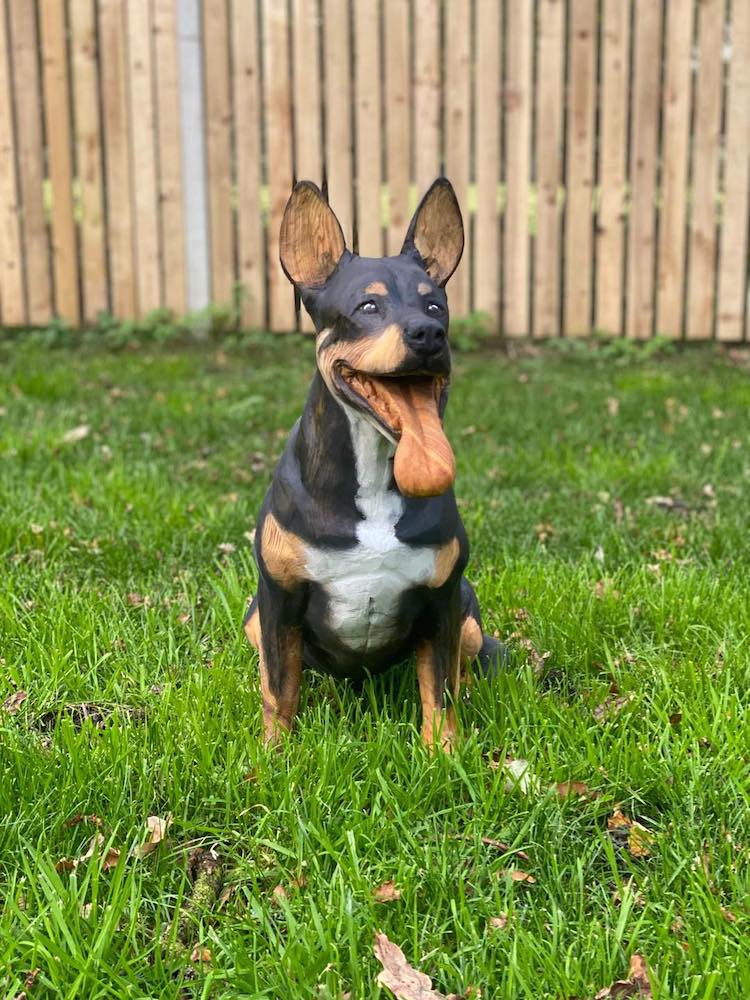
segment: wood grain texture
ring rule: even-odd
[[[226,0],[203,0],[204,67],[205,116],[210,240],[211,294],[213,302],[225,305],[232,301],[234,278],[234,245],[232,193],[231,116],[229,67],[229,30]],[[286,120],[287,129],[291,126],[291,120]]]
[[[101,64],[102,112],[105,146],[106,205],[111,307],[117,317],[123,319],[135,317],[137,308],[131,182],[129,114],[129,101],[126,72],[126,46],[124,0],[99,0],[99,25],[101,50],[108,54]]]
[[[721,236],[717,320],[717,339],[724,341],[737,341],[743,338],[743,316],[746,312],[747,288],[748,232],[747,223],[750,197],[750,3],[734,3],[731,30],[732,49],[729,76],[726,118],[726,153],[724,169],[724,195]]]
[[[497,328],[500,315],[499,279],[500,275],[498,189],[500,174],[500,133],[501,67],[500,58],[501,12],[498,4],[492,0],[479,0],[476,9],[476,25],[475,48],[476,53],[474,155],[476,167],[476,194],[475,257],[472,271],[474,308],[488,314],[493,329]]]
[[[505,159],[506,193],[503,240],[504,306],[503,329],[506,337],[528,336],[530,332],[530,271],[529,190],[531,171],[531,137],[533,86],[533,10],[531,5],[523,3],[507,4],[506,51],[506,78],[503,105],[505,124]]]
[[[440,0],[414,0],[414,94],[415,176],[418,198],[424,193],[435,178],[440,174],[442,158],[441,125],[441,90],[440,29],[442,5]]]
[[[259,34],[256,5],[236,0],[232,7],[233,70],[238,216],[238,246],[239,280],[242,287],[241,322],[251,328],[261,328],[264,322],[265,278],[263,247],[263,230],[260,206],[261,164]]]
[[[308,179],[321,186],[323,177],[321,96],[319,46],[320,27],[318,13],[317,0],[293,0],[292,31],[293,35],[294,121],[295,149],[295,177],[299,180]],[[314,332],[314,324],[304,308],[300,308],[299,325],[302,332]]]
[[[587,336],[591,329],[592,301],[593,224],[592,207],[594,172],[596,73],[596,61],[597,0],[571,0],[569,12],[569,74],[567,128],[567,158],[565,230],[564,331],[567,336]]]
[[[49,323],[53,312],[49,237],[43,199],[44,169],[44,156],[42,134],[42,105],[40,75],[38,69],[38,38],[34,5],[25,0],[9,0],[10,43],[13,55],[13,87],[2,87],[7,100],[13,92],[16,121],[24,124],[15,135],[18,178],[22,219],[22,252],[28,321],[33,324]],[[7,125],[12,120],[6,106],[1,106],[0,113]]]
[[[183,198],[181,114],[175,0],[153,0],[153,16],[155,71],[155,95],[157,114],[158,194],[161,229],[163,303],[178,315],[186,311],[186,239]]]
[[[263,46],[265,90],[264,107],[267,150],[267,178],[270,204],[268,217],[267,262],[270,326],[274,332],[295,330],[296,316],[293,291],[282,270],[279,258],[279,232],[285,206],[292,187],[292,151],[289,139],[292,132],[291,86],[289,73],[288,42],[289,21],[285,5],[271,0],[263,0]]]
[[[391,256],[399,253],[409,221],[410,139],[410,65],[409,0],[385,0],[384,6],[385,22],[385,98],[387,110],[386,119],[386,157],[388,200],[388,226],[386,232],[386,252]]]
[[[471,308],[470,287],[471,229],[469,225],[469,161],[471,113],[471,39],[470,6],[467,0],[452,0],[446,7],[445,88],[445,158],[446,176],[450,179],[467,222],[467,243],[463,267],[459,267],[451,282],[450,301],[452,314],[458,317],[467,314]]]
[[[70,14],[71,49],[73,68],[73,95],[75,119],[75,141],[77,169],[81,206],[80,234],[81,238],[82,317],[89,323],[95,322],[99,313],[108,309],[108,283],[106,267],[106,241],[104,214],[102,140],[99,118],[99,92],[96,12],[94,0],[70,0],[69,10]]]
[[[652,335],[654,315],[653,305],[654,283],[656,170],[657,166],[659,74],[659,59],[661,36],[661,10],[659,5],[648,0],[635,0],[634,53],[630,163],[631,207],[629,224],[626,330],[628,337],[644,339]]]
[[[379,257],[383,252],[383,237],[381,207],[381,155],[380,45],[379,6],[376,0],[359,0],[354,6],[355,79],[356,86],[355,133],[357,173],[356,184],[356,212],[359,252],[364,256]]]
[[[722,59],[724,0],[702,0],[698,8],[698,70],[696,84],[694,116],[692,192],[688,260],[689,264],[686,333],[688,339],[710,339],[713,333],[717,235],[717,206],[722,77]]]
[[[16,172],[16,141],[13,126],[11,74],[8,40],[6,31],[5,10],[0,7],[0,321],[6,325],[21,325],[26,319],[23,282],[21,233],[19,215],[20,204]]]
[[[662,105],[662,133],[663,137],[657,275],[657,333],[677,339],[682,336],[684,314],[686,224],[687,220],[692,30],[693,0],[669,0],[665,30],[665,75]]]
[[[620,335],[623,331],[623,292],[627,157],[628,107],[628,74],[631,0],[604,0],[602,11],[600,122],[598,187],[600,193],[596,224],[596,283],[595,328],[609,335]]]
[[[329,200],[339,219],[348,247],[352,244],[353,203],[352,112],[353,83],[350,65],[350,7],[347,0],[323,0],[324,57],[323,61],[326,126],[325,155]]]
[[[72,324],[80,323],[79,282],[77,237],[73,204],[72,122],[70,112],[70,79],[68,74],[65,8],[65,0],[40,0],[40,23],[43,66],[45,119],[49,174],[52,202],[52,241],[55,306],[56,313]]]
[[[537,225],[534,249],[535,272],[534,279],[534,306],[533,329],[535,337],[557,336],[560,332],[560,262],[561,246],[559,192],[562,174],[562,156],[564,5],[558,0],[540,0],[538,15],[536,151],[537,193]]]

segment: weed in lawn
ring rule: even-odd
[[[750,995],[748,946],[750,606],[747,599],[750,382],[747,373],[706,351],[664,358],[543,353],[513,361],[485,354],[459,356],[448,422],[459,462],[458,495],[473,548],[470,568],[489,626],[511,642],[513,665],[494,685],[474,683],[458,707],[465,737],[454,758],[426,755],[417,736],[418,696],[410,666],[356,689],[313,674],[305,685],[297,730],[278,753],[262,749],[255,659],[239,630],[255,579],[249,537],[272,466],[303,400],[313,360],[307,341],[257,339],[182,349],[129,341],[126,350],[59,349],[17,339],[2,348],[0,379],[0,642],[0,740],[0,994],[14,997],[35,969],[30,998],[241,997],[384,997],[372,948],[379,930],[443,993],[501,998],[589,996],[630,974],[631,956],[645,955],[655,997],[726,998]],[[224,891],[195,899],[196,848],[216,850]],[[157,845],[139,858],[149,817],[172,821]],[[526,762],[527,782],[509,782],[508,758]],[[182,950],[166,946],[181,927]]]

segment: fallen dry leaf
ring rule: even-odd
[[[625,839],[630,853],[635,857],[641,858],[650,856],[656,840],[655,835],[641,824],[626,816],[618,807],[607,821],[607,830],[614,835],[616,839]]]
[[[616,416],[619,414],[620,404],[619,400],[615,397],[607,397],[607,409],[610,416]]]
[[[508,923],[508,918],[507,913],[502,912],[499,916],[494,916],[489,919],[488,924],[489,928],[493,930],[502,930],[506,928]]]
[[[172,817],[170,813],[163,819],[158,816],[149,816],[146,821],[147,839],[135,849],[135,856],[142,859],[155,850],[164,838],[172,822]]]
[[[17,690],[7,697],[3,703],[2,710],[8,714],[13,715],[18,712],[23,702],[27,699],[28,695],[25,690]]]
[[[529,861],[530,859],[528,854],[524,851],[520,849],[515,849],[506,843],[502,841],[487,837],[481,837],[481,843],[486,846],[492,847],[503,852],[512,852],[518,857],[523,860]]]
[[[90,434],[91,428],[89,424],[81,424],[70,430],[63,435],[61,439],[61,443],[66,444],[76,443],[84,439]]]
[[[536,879],[533,875],[518,869],[502,869],[497,873],[497,877],[508,877],[513,881],[520,882],[524,882],[532,884],[536,883]]]
[[[507,793],[517,790],[524,794],[538,790],[539,786],[539,779],[533,775],[528,761],[521,759],[516,759],[508,757],[503,766],[505,771],[510,775],[509,779],[505,782],[504,789]]]
[[[83,814],[79,813],[76,814],[65,822],[66,827],[71,828],[76,826],[83,822],[91,823],[93,825],[99,828],[103,827],[103,821],[97,814]]]
[[[134,607],[148,607],[151,605],[151,601],[149,597],[140,594],[136,592],[131,592],[127,594],[127,604]]]
[[[229,542],[221,543],[217,546],[218,551],[224,555],[230,555],[236,551],[236,544]]]
[[[74,859],[64,857],[55,864],[55,870],[58,872],[73,871],[83,862],[90,860],[94,855],[105,843],[105,839],[102,833],[98,832],[91,838],[86,852],[78,858]],[[118,848],[109,847],[103,857],[102,867],[105,872],[117,866],[121,856],[121,852]]]
[[[192,963],[210,963],[212,959],[212,952],[206,947],[202,947],[198,945],[195,945],[191,953],[190,959]]]
[[[555,787],[555,791],[558,796],[562,798],[573,796],[588,798],[593,798],[597,797],[598,793],[591,791],[585,783],[576,781],[559,782]]]
[[[398,1000],[460,1000],[456,994],[446,995],[432,988],[432,982],[429,977],[409,964],[400,948],[388,939],[385,934],[378,932],[375,937],[374,954],[384,967],[378,975],[376,983],[389,989]]]
[[[288,899],[288,893],[283,885],[279,884],[271,891],[272,903],[279,905],[283,901]]]
[[[394,881],[387,881],[372,890],[373,899],[377,902],[387,902],[399,900],[401,897],[401,891],[395,885]]]
[[[599,705],[594,708],[593,715],[595,721],[602,722],[619,714],[634,697],[634,693],[631,692],[623,695],[611,694]]]
[[[615,1000],[615,998],[640,997],[651,998],[652,992],[646,962],[640,954],[634,954],[631,958],[628,973],[628,979],[616,981],[612,985],[601,990],[595,995],[595,1000]]]
[[[28,972],[25,977],[22,991],[16,994],[13,1000],[29,1000],[29,995],[27,991],[33,988],[41,970],[37,967]]]
[[[735,923],[737,919],[736,915],[728,909],[723,906],[718,907],[722,916],[725,920],[731,923]]]

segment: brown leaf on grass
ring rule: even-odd
[[[615,839],[625,840],[629,851],[635,857],[641,858],[650,856],[656,840],[655,835],[641,824],[627,816],[618,807],[607,821],[607,830],[614,835]]]
[[[506,928],[508,924],[508,917],[507,913],[503,912],[498,916],[494,916],[489,919],[488,926],[491,930],[502,930]]]
[[[29,1000],[29,995],[27,991],[33,988],[41,970],[37,967],[28,972],[25,977],[22,991],[16,994],[13,1000]]]
[[[595,1000],[606,1000],[633,997],[652,998],[651,986],[646,963],[642,955],[634,954],[631,958],[628,973],[628,979],[616,981],[612,985],[601,990],[595,995]]]
[[[497,877],[507,877],[516,882],[521,882],[533,884],[538,880],[531,874],[518,869],[502,869],[497,873]]]
[[[619,414],[620,404],[619,400],[615,397],[607,397],[607,409],[610,416],[616,416]]]
[[[99,828],[103,827],[103,821],[97,814],[83,814],[79,813],[76,814],[65,822],[65,827],[72,828],[84,822],[89,823]]]
[[[142,595],[136,592],[129,592],[126,599],[128,604],[133,607],[148,607],[152,604],[150,598],[146,595]]]
[[[56,862],[54,867],[57,873],[62,873],[74,870],[78,865],[78,860],[66,857],[63,857]]]
[[[481,843],[486,846],[492,847],[505,853],[512,852],[519,858],[526,861],[530,860],[529,855],[524,851],[519,849],[515,849],[506,843],[502,841],[487,837],[481,837]]]
[[[396,886],[394,882],[389,880],[372,890],[373,899],[377,902],[387,902],[399,900],[401,897],[401,892]]]
[[[725,920],[731,923],[735,923],[737,919],[736,915],[728,909],[723,906],[720,906],[719,909],[722,916]]]
[[[683,712],[674,712],[669,717],[669,721],[670,725],[676,728],[680,726],[683,716]]]
[[[456,994],[446,995],[434,989],[430,978],[409,964],[400,948],[388,939],[385,934],[379,932],[375,934],[374,954],[383,966],[376,983],[389,989],[398,1000],[460,1000]]]
[[[272,891],[271,896],[273,904],[278,905],[283,901],[288,900],[288,893],[284,886],[279,883]]]
[[[27,699],[28,695],[25,690],[17,690],[6,698],[2,705],[2,710],[10,715],[16,714],[19,710],[23,702]]]
[[[212,953],[207,947],[203,947],[199,945],[195,945],[191,951],[190,960],[193,963],[199,963],[206,964],[212,962]]]
[[[227,556],[233,554],[236,550],[236,544],[229,542],[220,543],[217,548],[220,553]]]
[[[165,837],[172,822],[172,817],[169,813],[164,819],[158,816],[149,816],[146,821],[146,826],[147,836],[145,841],[135,849],[135,856],[142,859],[155,850]]]
[[[558,783],[555,787],[555,793],[561,798],[566,798],[572,796],[581,797],[591,799],[598,797],[598,793],[590,789],[585,783],[576,781],[566,781]]]
[[[56,862],[55,869],[58,873],[75,870],[80,864],[93,858],[96,852],[103,847],[105,840],[103,833],[98,832],[91,838],[86,853],[75,859],[65,857]],[[117,866],[121,856],[121,850],[110,846],[102,858],[102,870],[107,871]]]
[[[593,716],[596,722],[602,722],[619,714],[634,698],[634,693],[631,692],[623,695],[612,693],[600,704],[593,709]]]
[[[535,526],[535,531],[540,544],[544,545],[547,541],[555,532],[554,526],[548,522],[541,522]]]
[[[90,434],[91,428],[89,424],[81,424],[66,432],[61,439],[61,443],[66,444],[76,443],[84,439]]]

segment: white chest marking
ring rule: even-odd
[[[398,637],[398,607],[401,593],[414,586],[427,584],[435,573],[436,549],[430,546],[417,548],[400,542],[396,536],[395,527],[403,512],[404,502],[400,495],[389,488],[394,447],[367,420],[348,414],[355,457],[358,488],[355,503],[363,518],[356,528],[357,545],[345,550],[334,550],[305,545],[306,566],[311,578],[323,586],[328,598],[328,624],[346,646],[359,652],[377,650]]]

